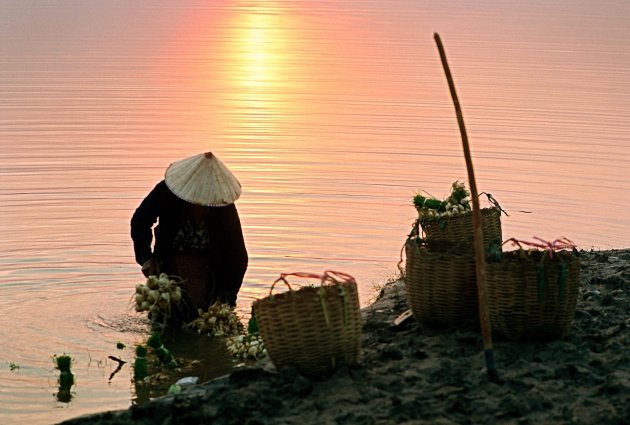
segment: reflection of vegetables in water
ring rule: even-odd
[[[136,346],[136,359],[134,363],[134,380],[141,380],[145,378],[148,374],[148,369],[147,360],[146,356],[148,351],[146,346],[142,345]]]
[[[235,312],[233,307],[227,304],[217,302],[210,306],[206,312],[199,309],[199,317],[187,324],[188,327],[197,330],[200,334],[202,333],[217,337],[227,337],[239,335],[243,330],[243,326]]]
[[[162,272],[159,276],[152,275],[148,277],[145,284],[137,284],[135,290],[136,293],[134,297],[135,303],[135,309],[137,312],[150,311],[152,320],[156,320],[161,316],[170,317],[171,307],[179,304],[182,298],[182,292],[181,285],[183,281],[181,278],[169,276]]]
[[[418,194],[414,196],[413,203],[419,214],[419,219],[447,217],[451,217],[471,211],[470,193],[465,187],[464,183],[457,181],[452,184],[450,195],[443,201],[433,198],[428,198]]]

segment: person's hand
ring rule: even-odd
[[[151,275],[157,275],[158,271],[158,263],[156,259],[152,258],[143,263],[142,266],[141,270],[144,276],[147,277]]]

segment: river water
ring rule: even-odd
[[[129,218],[140,201],[161,178],[171,161],[212,150],[236,175],[245,189],[238,205],[251,261],[239,299],[239,311],[246,317],[253,299],[266,295],[274,279],[282,272],[340,270],[356,277],[364,306],[375,294],[374,287],[396,275],[401,248],[416,216],[410,200],[419,190],[444,198],[455,180],[468,180],[457,122],[433,36],[440,32],[453,72],[471,144],[478,188],[492,194],[510,215],[503,217],[503,237],[555,239],[564,235],[582,249],[627,248],[630,235],[628,180],[630,137],[630,48],[626,40],[630,21],[630,4],[626,0],[561,2],[378,0],[192,1],[0,0],[0,377],[0,424],[48,424],[81,414],[129,406],[157,395],[133,385],[128,365],[110,378],[118,365],[107,356],[133,361],[133,346],[147,339],[147,323],[132,311],[130,301],[135,284],[142,281],[129,238]],[[225,373],[234,365],[210,339],[174,338],[170,347],[182,356],[201,360],[204,366],[196,372],[205,380]],[[71,354],[77,381],[69,398],[60,397],[52,355]]]

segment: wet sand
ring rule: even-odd
[[[330,376],[310,380],[289,367],[277,372],[269,360],[235,371],[229,375],[126,410],[101,413],[64,421],[63,425],[199,424],[535,424],[629,424],[630,417],[630,250],[581,252],[580,290],[573,325],[564,339],[547,342],[518,342],[495,340],[493,350],[502,384],[490,383],[486,374],[480,333],[473,325],[464,325],[457,329],[441,330],[422,325],[412,318],[395,327],[392,322],[408,308],[402,280],[385,285],[375,303],[362,310],[363,322],[362,358],[358,366],[340,369]]]

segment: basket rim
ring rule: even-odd
[[[469,253],[456,251],[457,250],[449,250],[445,251],[433,248],[429,245],[428,241],[424,240],[420,243],[416,241],[412,238],[408,238],[405,243],[403,249],[407,247],[418,250],[421,255],[437,258],[446,258],[450,257],[471,259],[474,262]]]
[[[542,261],[555,263],[559,263],[567,261],[579,261],[580,258],[571,251],[567,249],[559,250],[553,252],[553,256],[550,256],[548,251],[535,249],[515,249],[517,250],[506,251],[502,251],[500,260],[492,261],[486,261],[487,265],[491,267],[496,266],[519,263],[520,264],[537,264]]]
[[[255,300],[251,305],[257,305],[263,303],[274,303],[286,301],[290,297],[299,297],[309,295],[309,294],[316,295],[322,290],[326,291],[328,290],[337,289],[340,287],[347,286],[356,288],[356,281],[349,281],[347,282],[339,282],[322,285],[316,287],[310,286],[303,286],[298,289],[289,289],[283,292],[276,294],[271,294]]]
[[[441,220],[456,221],[468,218],[472,215],[472,210],[468,210],[456,215],[444,217],[429,217],[421,220],[421,224],[430,224],[437,223]],[[494,205],[489,207],[485,207],[480,209],[480,211],[483,215],[484,213],[488,214],[496,211],[500,215],[502,210]]]

